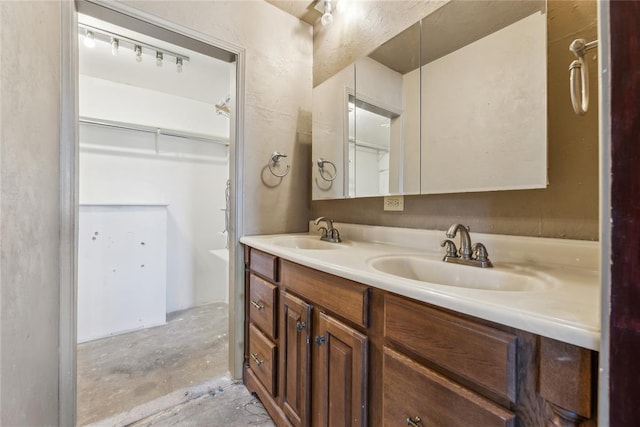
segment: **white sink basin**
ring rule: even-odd
[[[536,291],[548,289],[553,286],[551,280],[526,270],[498,268],[483,268],[446,263],[442,261],[416,256],[385,256],[370,260],[369,265],[380,272],[404,278],[433,284],[474,289],[501,291]]]
[[[272,243],[277,246],[296,249],[315,250],[327,250],[340,249],[344,248],[344,244],[340,243],[333,243],[320,240],[320,237],[294,236],[289,237],[276,238]]]

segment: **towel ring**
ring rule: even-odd
[[[319,174],[322,179],[330,182],[335,180],[337,176],[337,169],[334,163],[328,160],[322,159],[324,158],[319,158],[316,163],[317,163]],[[334,171],[333,176],[327,172],[325,170],[325,164],[329,164],[333,167]],[[324,176],[326,172],[328,174],[328,178]]]
[[[269,172],[270,170],[271,174],[279,178],[281,178],[285,176],[289,173],[290,169],[290,165],[287,165],[286,168],[285,172],[281,174],[276,173],[273,169],[273,167],[279,165],[281,158],[285,158],[288,157],[286,154],[277,152],[273,152],[271,156],[270,160],[268,164]]]
[[[570,74],[570,93],[573,108],[576,114],[583,115],[588,111],[589,103],[588,67],[584,60],[584,56],[587,51],[597,47],[598,41],[596,40],[588,43],[583,39],[576,39],[571,44],[569,48],[577,58],[571,63],[569,68]],[[578,82],[578,72],[581,74]]]

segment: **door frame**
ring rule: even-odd
[[[79,150],[78,129],[78,66],[77,7],[75,2],[62,2],[61,19],[61,100],[59,172],[60,176],[60,260],[59,389],[59,425],[76,425],[76,356],[77,338],[76,334],[77,286],[77,248],[79,204],[78,181]],[[127,5],[116,2],[101,0],[81,0],[84,6],[102,7],[113,13],[119,13],[227,51],[236,55],[235,75],[231,79],[235,96],[231,106],[235,113],[231,115],[229,154],[229,168],[231,209],[229,231],[229,371],[233,377],[240,378],[242,373],[244,338],[243,330],[244,316],[244,255],[239,240],[243,233],[243,183],[245,82],[246,51],[243,47],[175,23]]]

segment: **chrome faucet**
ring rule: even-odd
[[[472,258],[471,241],[469,233],[468,234],[469,229],[461,224],[453,224],[449,229],[446,234],[447,237],[451,239],[456,237],[456,235],[459,231],[460,237],[460,248],[459,253],[462,258],[466,260],[470,260]]]
[[[326,227],[321,227],[317,230],[322,231],[321,240],[333,243],[337,243],[341,242],[340,234],[338,230],[333,226],[333,222],[331,219],[324,217],[320,217],[314,220],[314,224],[318,226],[320,222],[325,222]]]
[[[486,247],[481,243],[471,244],[471,239],[469,233],[469,228],[459,224],[453,224],[445,234],[449,239],[441,241],[441,247],[446,247],[446,253],[442,261],[485,268],[493,266],[488,257],[488,253]],[[460,247],[459,252],[456,248],[455,244],[451,239],[455,238],[458,233],[460,234]]]

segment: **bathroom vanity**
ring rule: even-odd
[[[325,243],[313,234],[245,237],[246,283],[246,336],[244,381],[249,390],[256,393],[278,426],[336,425],[341,426],[561,426],[596,425],[597,350],[599,345],[598,302],[597,246],[588,242],[482,235],[496,268],[487,269],[443,263],[438,240],[445,232],[345,225],[340,225],[344,243]],[[430,282],[404,260],[424,262],[440,275],[440,283]],[[381,260],[404,263],[401,271],[393,272]],[[477,289],[465,279],[467,274],[482,285]],[[398,242],[418,242],[411,246]]]

